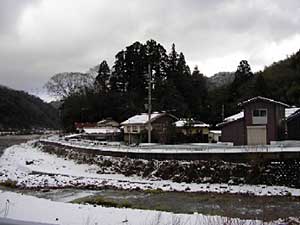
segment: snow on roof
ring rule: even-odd
[[[224,119],[222,123],[217,124],[217,126],[221,126],[228,123],[241,119],[244,117],[244,113],[242,110],[241,112],[233,115]],[[288,118],[292,116],[299,110],[300,110],[300,108],[294,107],[292,108],[286,108],[285,111],[285,118]]]
[[[236,121],[240,119],[244,118],[244,112],[242,111],[238,113],[224,119],[223,122],[220,123],[216,125],[217,127],[220,126],[224,125],[231,122]]]
[[[238,104],[240,105],[244,105],[250,103],[254,101],[259,100],[267,101],[272,103],[281,105],[285,107],[289,107],[290,106],[282,102],[273,100],[273,99],[266,98],[264,97],[258,96],[247,100],[240,103]]]
[[[113,133],[117,133],[121,132],[120,129],[116,128],[111,128],[107,127],[109,128],[83,128],[84,132],[88,134],[104,134]]]
[[[216,134],[221,135],[222,131],[220,130],[210,130],[209,132],[213,134]]]
[[[242,111],[238,113],[224,119],[224,121],[231,122],[229,121],[234,121],[240,119],[244,117],[244,112]]]
[[[288,118],[293,114],[300,109],[300,108],[294,107],[290,108],[286,108],[285,111],[285,118]]]
[[[186,126],[197,127],[209,127],[210,125],[205,123],[201,121],[196,121],[192,119],[181,119],[175,122],[175,124],[176,127],[182,127]]]
[[[97,122],[97,126],[101,127],[109,125],[107,126],[119,126],[119,123],[109,118],[108,119],[104,119]]]
[[[125,121],[121,123],[121,125],[136,124],[146,124],[148,121],[148,114],[146,113],[142,113],[144,114],[136,115],[131,117]],[[152,112],[150,119],[151,117],[151,121],[152,121],[166,114],[167,113],[162,113],[154,112],[153,114]]]

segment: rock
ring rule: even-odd
[[[26,165],[30,165],[34,163],[34,161],[32,160],[28,161],[25,162]]]

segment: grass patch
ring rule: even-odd
[[[144,190],[145,193],[154,194],[160,194],[164,192],[162,189],[158,188],[156,189],[148,189]]]
[[[89,196],[87,197],[81,198],[71,201],[71,203],[84,204],[85,204],[99,205],[107,207],[124,208],[132,208],[132,206],[127,200],[119,201],[115,201],[111,199],[105,198],[101,196]]]
[[[7,179],[7,180],[0,182],[0,185],[11,188],[16,188],[17,186],[17,181],[14,181],[10,179]]]

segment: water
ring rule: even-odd
[[[195,212],[207,215],[217,215],[235,218],[270,221],[280,219],[278,218],[300,217],[300,198],[283,196],[273,197],[250,196],[231,194],[199,193],[169,192],[152,192],[117,190],[108,189],[104,190],[92,190],[70,189],[42,190],[38,191],[30,190],[20,190],[4,188],[0,186],[0,189],[12,191],[60,202],[69,202],[80,199],[98,198],[99,196],[106,201],[121,204],[125,202],[131,206],[129,207],[140,209],[159,210],[177,213],[186,213],[190,214]]]
[[[256,219],[268,221],[275,220],[280,218],[295,217],[300,217],[300,198],[292,197],[261,197],[230,194],[200,193],[168,192],[149,192],[137,191],[115,190],[110,189],[102,190],[61,189],[51,190],[25,190],[11,189],[0,186],[0,189],[22,193],[61,202],[69,202],[79,198],[87,197],[91,198],[100,197],[108,201],[118,203],[125,202],[134,208],[159,210],[168,211],[176,213],[199,213],[209,215],[217,215],[229,217],[235,217],[243,219]],[[6,138],[0,137],[0,156],[3,149],[11,145],[21,143],[33,137],[10,137]]]
[[[0,136],[0,157],[3,154],[4,150],[10,146],[23,143],[29,140],[35,139],[39,137],[41,135],[10,135],[8,136]]]

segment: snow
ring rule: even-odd
[[[239,119],[244,118],[244,112],[242,111],[238,113],[224,119],[224,121],[234,121]]]
[[[231,122],[244,118],[244,112],[242,111],[238,113],[224,119],[223,122],[220,123],[216,125],[218,127]]]
[[[220,135],[221,135],[222,131],[220,130],[210,130],[209,132],[213,134]]]
[[[141,144],[140,146],[134,147],[127,146],[120,143],[117,145],[113,146],[106,141],[107,145],[103,145],[101,141],[75,140],[71,140],[67,141],[61,138],[56,138],[53,136],[46,139],[42,139],[40,140],[46,143],[53,143],[62,145],[68,147],[83,149],[87,149],[96,151],[109,152],[144,153],[178,154],[187,153],[193,154],[198,153],[196,154],[208,153],[212,154],[219,153],[243,153],[258,152],[262,153],[279,152],[300,152],[300,142],[288,142],[284,141],[278,142],[272,142],[272,145],[246,146],[233,146],[229,143],[197,143],[174,145],[160,145],[162,144],[149,145]]]
[[[81,225],[85,224],[110,225],[124,224],[131,225],[147,225],[172,224],[176,221],[178,225],[185,224],[192,224],[196,225],[205,224],[214,224],[218,225],[225,224],[267,224],[257,220],[243,220],[235,218],[230,218],[218,216],[208,216],[200,214],[175,214],[167,212],[162,212],[147,210],[143,210],[120,208],[108,208],[100,206],[74,204],[68,203],[56,202],[31,196],[24,195],[10,192],[2,191],[0,194],[0,217],[4,217],[12,219],[35,222],[68,225]],[[268,224],[276,224],[271,222]]]
[[[134,117],[131,117],[125,121],[120,124],[122,125],[139,124],[144,124],[148,122],[148,114],[144,113],[143,114],[132,116]],[[152,113],[150,118],[152,119],[150,120],[154,120],[159,117],[165,114],[166,113],[160,113],[156,112],[158,113]]]
[[[83,131],[88,134],[104,134],[119,133],[121,132],[120,129],[111,127],[107,127],[105,128],[83,128]]]
[[[294,107],[292,108],[286,108],[285,111],[285,118],[287,119],[293,114],[300,109],[300,108]]]
[[[193,119],[191,120],[185,119],[181,119],[175,122],[175,124],[176,127],[182,127],[186,126],[197,127],[210,127],[210,125],[202,122],[200,121],[194,121]]]
[[[98,174],[100,168],[95,165],[81,164],[76,164],[74,161],[56,157],[56,155],[50,154],[43,152],[38,148],[32,146],[32,143],[28,143],[17,146],[13,146],[5,150],[0,160],[0,183],[9,179],[17,182],[17,186],[28,188],[42,187],[46,188],[85,187],[91,186],[98,188],[109,186],[122,189],[130,190],[138,188],[143,190],[150,189],[161,189],[165,191],[209,192],[222,193],[242,193],[260,196],[266,195],[270,196],[275,195],[285,195],[300,196],[300,189],[291,188],[280,186],[252,185],[240,185],[218,184],[200,183],[202,184],[190,183],[178,183],[167,180],[150,180],[136,176],[127,177],[121,174]]]
[[[231,122],[244,118],[244,112],[242,111],[238,113],[224,119],[222,123],[217,124],[217,126],[223,125],[227,123]],[[294,107],[292,108],[286,108],[285,111],[285,118],[288,118],[289,117],[294,113],[300,109],[300,108]]]

